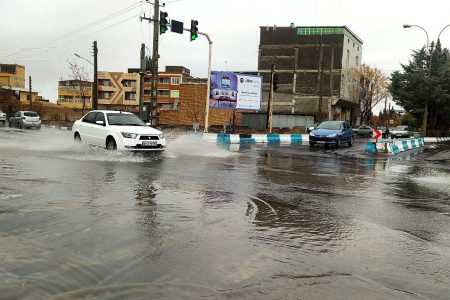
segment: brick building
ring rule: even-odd
[[[271,65],[276,62],[279,83],[274,98],[274,114],[292,114],[307,115],[322,119],[339,119],[352,121],[357,114],[357,96],[355,92],[357,83],[346,75],[348,70],[360,67],[363,41],[345,26],[335,27],[297,27],[293,26],[287,27],[265,26],[260,28],[260,41],[258,63],[258,71],[263,77],[263,110],[267,110],[267,103],[270,78]]]
[[[186,83],[179,85],[179,102],[177,108],[173,110],[166,110],[160,111],[160,125],[190,126],[194,123],[198,123],[203,127],[206,105],[207,84]],[[209,109],[209,126],[221,126],[231,123],[233,116],[233,110],[217,109]],[[237,125],[241,123],[242,112],[236,110],[235,118],[235,122]]]

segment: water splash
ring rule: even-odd
[[[195,138],[186,134],[175,138],[172,140],[168,140],[168,144],[164,155],[167,157],[174,158],[181,156],[190,156],[213,157],[218,157],[223,158],[233,156],[237,154],[224,149],[219,147],[214,143]]]

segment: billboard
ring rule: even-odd
[[[235,109],[250,110],[261,110],[262,92],[262,76],[239,74],[229,72],[211,71],[211,78],[209,108]]]

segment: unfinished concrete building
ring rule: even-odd
[[[360,67],[363,41],[345,26],[337,27],[296,27],[292,25],[288,27],[265,26],[260,28],[260,40],[258,64],[258,73],[263,76],[263,111],[267,109],[271,67],[275,62],[278,75],[278,88],[274,96],[274,114],[309,116],[309,121],[299,125],[310,125],[311,119],[322,120],[327,119],[346,120],[353,123],[358,116],[357,101],[357,81],[348,76],[350,69]]]

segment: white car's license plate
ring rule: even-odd
[[[142,141],[142,146],[156,146],[157,144],[157,142],[155,141]]]

